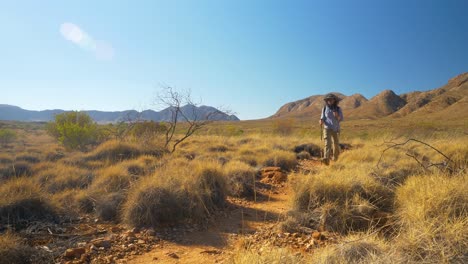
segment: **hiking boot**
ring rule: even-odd
[[[328,166],[329,164],[329,159],[327,158],[322,158],[322,163]]]

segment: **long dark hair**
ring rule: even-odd
[[[324,107],[328,107],[327,106],[333,111],[337,111],[339,108],[338,103],[339,105],[339,100],[337,98],[333,98],[334,102],[332,105],[328,105],[325,100],[325,104]]]

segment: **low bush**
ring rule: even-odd
[[[74,149],[85,150],[86,147],[90,145],[97,144],[100,138],[98,126],[87,113],[83,112],[71,111],[73,112],[67,112],[55,115],[54,121],[47,124],[47,130],[50,135],[54,137],[65,147],[69,149]]]
[[[15,141],[17,137],[17,135],[15,132],[15,131],[8,129],[0,129],[0,143],[2,146],[6,146],[11,143]]]

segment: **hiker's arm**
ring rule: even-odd
[[[323,125],[324,123],[325,116],[324,115],[324,110],[322,110],[321,115],[319,122],[320,125]]]
[[[338,108],[338,118],[337,118],[339,122],[343,121],[344,117],[343,119],[343,113],[341,109],[342,108]]]

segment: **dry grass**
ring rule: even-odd
[[[339,244],[318,249],[312,256],[312,262],[320,264],[341,264],[348,263],[352,264],[365,263],[376,263],[380,264],[389,263],[402,263],[403,261],[391,248],[390,244],[384,239],[372,234],[360,234],[356,235],[351,235],[344,238],[342,240]]]
[[[323,230],[336,231],[346,235],[337,245],[314,250],[312,257],[316,263],[408,263],[416,262],[437,263],[467,263],[468,248],[467,185],[468,146],[465,137],[459,131],[434,133],[424,133],[424,139],[447,154],[453,161],[441,172],[435,167],[424,169],[412,158],[404,154],[409,151],[424,160],[439,164],[445,160],[438,153],[417,144],[390,150],[385,154],[378,169],[376,165],[387,140],[400,142],[386,122],[376,123],[377,131],[364,135],[362,127],[370,124],[363,121],[344,125],[342,141],[351,143],[353,148],[344,152],[338,161],[327,167],[314,167],[307,173],[297,168],[297,158],[316,157],[322,147],[318,130],[307,131],[295,130],[288,136],[280,136],[267,132],[251,133],[241,136],[197,135],[182,143],[174,154],[165,154],[154,142],[144,146],[136,142],[108,141],[89,153],[65,152],[41,133],[20,133],[26,143],[13,145],[0,152],[0,224],[15,224],[21,228],[30,221],[53,221],[57,216],[76,217],[86,213],[103,220],[125,223],[136,227],[170,225],[191,222],[206,223],[208,218],[225,205],[227,195],[248,198],[252,196],[257,172],[262,166],[279,166],[290,172],[288,185],[293,185],[292,210],[284,227],[292,232],[300,232],[302,226]],[[267,247],[258,252],[248,249],[237,250],[229,263],[306,263],[311,261],[286,250]],[[391,233],[379,228],[386,225],[390,226]],[[402,134],[411,132],[409,126]],[[22,246],[15,242],[12,247]],[[239,127],[249,125],[243,122]]]
[[[9,232],[0,235],[0,264],[20,264],[38,263],[36,264],[45,263],[49,263],[53,262],[53,258],[45,253],[28,246],[17,236]]]
[[[276,149],[271,151],[261,158],[264,160],[260,163],[265,166],[274,166],[281,167],[283,170],[288,171],[293,170],[297,165],[298,164],[296,156],[293,152],[284,150]]]
[[[224,166],[224,172],[226,176],[227,181],[230,195],[240,197],[250,197],[254,196],[254,187],[257,175],[257,171],[246,163],[239,161],[231,161]]]
[[[124,206],[124,216],[125,222],[133,226],[157,226],[187,220],[196,221],[200,221],[213,212],[224,205],[227,192],[225,180],[221,166],[215,162],[193,162],[190,167],[181,167],[176,165],[182,160],[165,166],[151,176],[143,179],[132,189]]]
[[[306,259],[299,254],[292,252],[287,249],[283,249],[272,247],[266,247],[260,251],[245,249],[241,250],[237,250],[231,258],[227,260],[227,263],[232,264],[289,264],[310,263]]]
[[[31,180],[27,178],[17,178],[4,183],[0,187],[0,222],[3,224],[13,224],[18,226],[24,224],[29,221],[48,221],[56,219],[57,212],[56,208],[49,200],[48,196]]]
[[[294,208],[299,214],[299,222],[312,228],[347,233],[351,231],[364,231],[383,223],[381,217],[381,212],[388,212],[392,210],[393,206],[393,192],[380,184],[371,177],[352,169],[335,170],[331,169],[314,175],[296,174],[292,177],[296,180],[295,187]]]
[[[401,251],[408,255],[410,260],[421,262],[435,261],[439,263],[460,263],[468,261],[468,175],[466,174],[450,177],[441,174],[414,176],[407,180],[404,185],[397,189],[397,213],[401,226],[401,233],[398,240],[398,245]]]
[[[159,157],[163,155],[165,151],[161,148],[157,146],[142,146],[138,144],[129,142],[111,141],[107,141],[99,146],[85,157],[86,160],[97,161],[106,161],[114,163],[125,160],[137,158],[142,155],[150,155],[154,156]]]
[[[47,191],[51,193],[55,193],[63,191],[69,189],[83,189],[87,187],[92,181],[94,179],[94,175],[88,170],[70,166],[63,164],[57,164],[54,166],[50,166],[44,170],[40,170],[35,177],[38,181]]]

